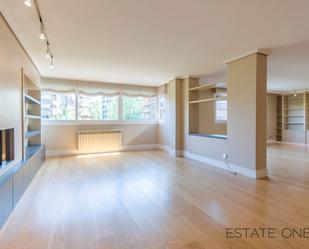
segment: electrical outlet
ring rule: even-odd
[[[228,155],[227,154],[223,154],[223,159],[227,159],[228,157]]]

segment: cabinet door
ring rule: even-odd
[[[24,176],[24,171],[25,170],[21,169],[13,176],[13,207],[15,207],[25,190],[26,186]]]
[[[31,160],[27,161],[23,169],[24,173],[24,182],[26,187],[27,189],[27,187],[30,183],[32,180],[32,173]]]
[[[1,228],[9,216],[12,211],[13,207],[12,192],[12,180],[11,178],[0,190],[0,228]]]
[[[32,162],[32,168],[33,176],[35,176],[38,170],[40,165],[39,158],[39,154],[37,154],[31,159],[33,159]]]

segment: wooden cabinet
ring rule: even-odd
[[[18,202],[23,194],[25,190],[27,185],[26,184],[24,175],[24,171],[25,170],[21,169],[13,176],[13,207],[15,207]]]
[[[14,208],[33,179],[43,163],[45,159],[45,146],[41,146],[33,156],[26,161],[23,161],[17,164],[0,177],[0,228],[5,222]]]

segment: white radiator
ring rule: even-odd
[[[105,152],[118,151],[121,149],[122,145],[122,131],[120,130],[81,130],[83,131],[78,131],[78,150],[82,153],[92,153]]]

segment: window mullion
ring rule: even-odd
[[[118,101],[118,121],[123,122],[123,94],[119,94]]]
[[[77,88],[75,91],[75,99],[76,97],[75,104],[75,119],[76,121],[80,118],[78,118],[79,114],[79,92]]]

